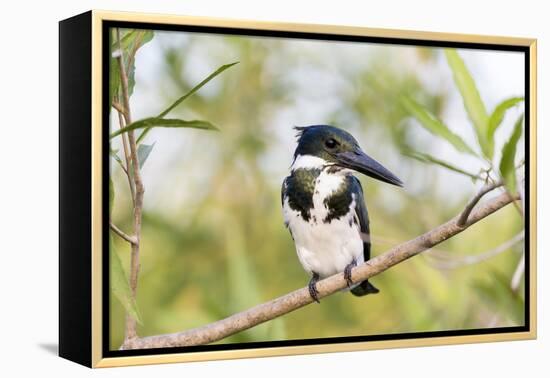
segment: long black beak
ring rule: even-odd
[[[368,176],[390,184],[402,187],[403,185],[401,180],[375,160],[364,153],[361,149],[357,148],[355,151],[338,153],[336,156],[340,166],[355,170]]]

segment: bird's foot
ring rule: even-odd
[[[311,295],[312,299],[318,303],[320,303],[318,296],[319,292],[316,287],[316,284],[319,279],[319,275],[313,271],[313,275],[309,282],[308,286],[310,297]]]
[[[344,277],[346,280],[348,288],[349,286],[350,288],[353,284],[352,275],[352,269],[357,266],[357,262],[355,258],[354,258],[351,263],[346,266],[344,270]]]

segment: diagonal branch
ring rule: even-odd
[[[200,327],[181,332],[126,340],[121,349],[141,349],[201,345],[214,342],[273,319],[305,306],[313,302],[307,288],[302,288],[295,291],[226,318]],[[516,199],[505,192],[472,210],[464,225],[460,226],[457,223],[462,214],[426,233],[416,238],[401,244],[378,256],[352,269],[352,277],[354,282],[362,281],[378,274],[464,231],[465,229],[507,205]],[[322,298],[337,292],[347,286],[344,274],[340,273],[317,282],[318,296]]]

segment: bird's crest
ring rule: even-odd
[[[294,126],[293,129],[297,131],[296,135],[295,135],[297,139],[300,139],[301,137],[308,127],[298,126]]]
[[[300,139],[308,129],[312,127],[313,126],[295,126],[293,127],[297,132],[296,136],[297,140],[301,140]]]

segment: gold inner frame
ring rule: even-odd
[[[534,339],[536,338],[536,234],[537,172],[536,123],[537,95],[536,78],[536,57],[537,43],[536,39],[417,31],[314,24],[281,23],[154,14],[101,11],[93,10],[92,15],[92,164],[92,357],[92,367],[105,367],[242,358],[351,351],[395,348]],[[456,336],[448,336],[380,341],[353,342],[338,344],[319,344],[315,345],[198,352],[103,358],[102,353],[102,220],[102,74],[102,21],[121,21],[181,25],[210,26],[262,30],[299,32],[393,38],[436,41],[493,44],[529,47],[530,84],[529,105],[530,164],[529,168],[530,200],[529,268],[530,328],[529,332],[518,332]]]

